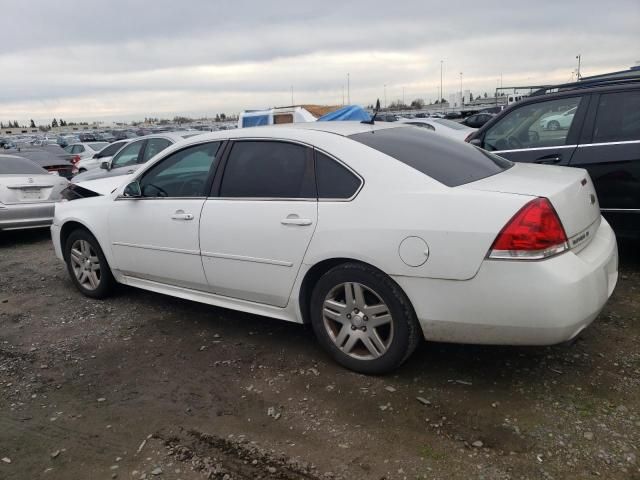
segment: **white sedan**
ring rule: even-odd
[[[398,122],[430,130],[440,135],[460,141],[464,141],[469,135],[477,130],[476,128],[472,128],[460,123],[450,120],[442,118],[415,118],[411,119],[402,119]]]
[[[342,365],[363,373],[384,373],[400,365],[413,352],[422,336],[428,340],[488,344],[545,345],[571,340],[595,319],[618,282],[616,237],[600,213],[592,181],[583,169],[513,163],[465,143],[431,135],[397,122],[372,125],[353,122],[324,122],[240,129],[200,135],[171,145],[130,176],[72,185],[70,198],[88,197],[57,204],[51,231],[56,254],[65,263],[78,290],[89,297],[104,298],[120,283],[204,303],[300,323],[310,322],[322,346]]]

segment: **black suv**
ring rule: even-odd
[[[584,168],[588,171],[598,194],[601,210],[618,235],[640,238],[640,73],[630,78],[579,82],[542,89],[506,109],[467,138],[469,142],[516,162],[540,163]]]

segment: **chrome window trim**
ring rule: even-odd
[[[640,209],[636,209],[616,208],[601,208],[601,212],[620,213],[640,213]]]
[[[130,197],[122,195],[118,195],[115,199],[115,201],[126,200],[140,201],[149,200],[205,200],[209,197],[202,196],[194,197]]]
[[[578,146],[578,144],[574,144],[572,145],[565,145],[545,147],[527,148],[516,149],[500,150],[494,150],[489,152],[494,154],[513,152],[526,151],[549,150],[558,149],[570,148],[574,148]]]
[[[301,198],[279,197],[217,197],[207,197],[207,200],[219,200],[230,201],[234,200],[245,201],[293,201],[314,202],[318,202],[316,198],[307,198],[309,197]]]
[[[628,140],[626,141],[607,142],[591,143],[579,144],[578,146],[579,148],[586,147],[596,146],[607,145],[616,145],[635,144],[640,143],[640,140]]]

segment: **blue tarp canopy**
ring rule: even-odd
[[[346,106],[333,112],[327,114],[317,119],[317,121],[369,121],[371,118],[370,114],[365,111],[362,107],[355,105],[349,105],[351,106]]]

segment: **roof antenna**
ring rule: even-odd
[[[363,124],[367,124],[374,125],[376,117],[379,111],[377,108],[374,112],[373,116],[369,119],[371,120],[362,120],[361,123]]]

